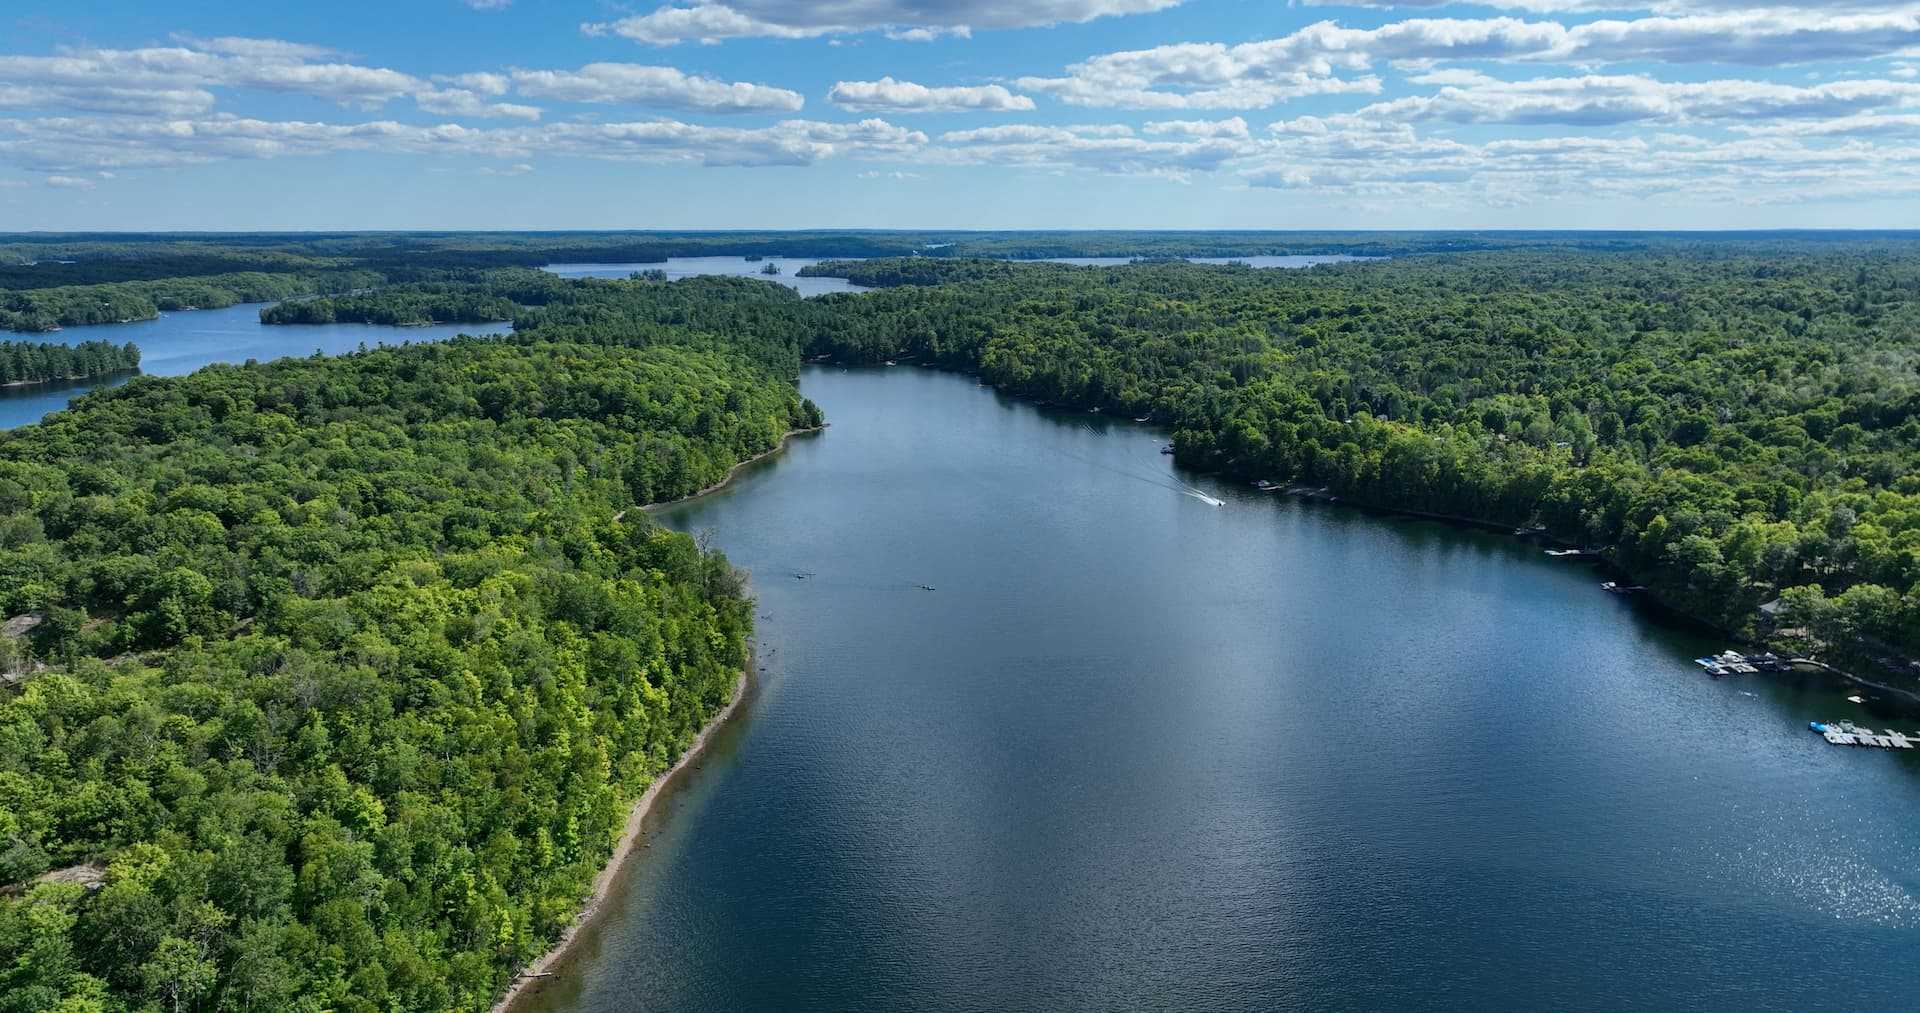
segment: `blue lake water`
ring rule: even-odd
[[[510,323],[453,324],[406,328],[360,324],[294,325],[267,326],[260,322],[259,314],[266,304],[240,304],[228,308],[164,313],[156,320],[70,327],[45,335],[8,335],[14,339],[55,341],[70,344],[91,340],[134,343],[141,349],[141,374],[166,376],[183,375],[213,363],[271,359],[320,353],[339,354],[365,346],[442,340],[460,333],[477,334],[510,332]],[[0,392],[0,429],[33,423],[48,413],[64,408],[70,399],[93,389],[125,383],[127,376],[98,381],[16,387]]]
[[[668,791],[604,913],[572,960],[522,1007],[547,1013],[772,1010],[1685,1010],[1914,1009],[1920,992],[1920,757],[1826,745],[1806,722],[1841,717],[1908,729],[1919,724],[1889,701],[1847,702],[1850,687],[1811,677],[1708,678],[1689,660],[1726,645],[1599,590],[1600,574],[1508,536],[1292,499],[1173,471],[1156,431],[1099,416],[1040,411],[949,373],[810,367],[801,382],[833,427],[748,470],[728,490],[659,513],[675,529],[707,533],[753,576],[759,611],[757,692],[684,784]]]

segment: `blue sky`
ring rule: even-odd
[[[327,4],[14,1],[0,17],[0,229],[989,227],[994,228],[1900,227],[1920,225],[1920,4],[1828,2],[1774,8],[1753,0],[1504,0],[1492,6],[1425,0],[1278,4],[1223,0],[743,0],[617,3],[516,0],[336,0]]]

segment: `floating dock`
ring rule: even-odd
[[[1810,729],[1821,735],[1830,743],[1835,745],[1869,747],[1893,749],[1912,749],[1920,744],[1920,732],[1904,733],[1887,730],[1878,732],[1846,721],[1828,722],[1809,722]]]

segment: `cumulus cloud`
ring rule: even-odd
[[[687,6],[662,6],[649,13],[607,22],[590,22],[581,27],[590,35],[612,34],[650,45],[672,45],[686,42],[717,43],[730,39],[755,37],[797,39],[882,31],[903,39],[924,41],[942,34],[965,35],[976,29],[1020,28],[1089,21],[1101,17],[1155,12],[1178,5],[1182,0],[940,0],[839,0],[833,3],[793,3],[788,0],[732,0],[728,3],[697,3]]]
[[[51,187],[67,189],[91,189],[96,185],[94,181],[90,179],[65,175],[51,175],[45,178],[46,184]]]
[[[543,114],[540,108],[522,104],[491,102],[472,90],[453,88],[449,89],[428,89],[415,93],[414,98],[419,107],[428,112],[449,115],[536,120]]]
[[[1849,80],[1804,87],[1745,80],[1721,80],[1702,82],[1667,82],[1640,75],[1587,76],[1503,82],[1488,77],[1444,88],[1432,95],[1408,97],[1364,107],[1356,115],[1362,118],[1447,121],[1457,123],[1498,123],[1600,126],[1650,120],[1675,122],[1833,117],[1885,106],[1920,102],[1920,83],[1867,80]]]
[[[1582,136],[1502,139],[1476,144],[1418,134],[1413,125],[1344,114],[1326,117],[1299,117],[1272,125],[1273,143],[1235,168],[1248,186],[1296,191],[1331,200],[1416,203],[1424,207],[1501,207],[1568,199],[1636,199],[1688,204],[1877,199],[1920,190],[1920,149],[1861,141],[1818,147],[1788,137],[1728,141],[1672,132],[1625,138]]]
[[[1033,100],[999,85],[930,87],[912,82],[898,81],[889,76],[877,81],[840,81],[829,91],[829,100],[843,108],[858,111],[921,113],[972,111],[1027,111],[1035,108]]]
[[[1221,137],[1248,138],[1250,133],[1247,123],[1240,116],[1227,119],[1210,121],[1206,120],[1154,121],[1145,125],[1144,132],[1151,135],[1171,135],[1200,138]]]
[[[247,88],[311,95],[347,104],[377,105],[420,89],[420,81],[398,71],[334,62],[309,62],[307,55],[321,50],[273,40],[223,39],[194,43],[215,48],[159,47],[129,50],[94,49],[66,51],[53,56],[0,55],[0,87],[35,90],[72,109],[137,112],[135,98],[142,91],[156,96],[146,110],[163,115],[178,112],[189,100],[203,108],[211,103],[200,98],[212,87]]]
[[[1062,126],[1014,125],[948,132],[940,136],[940,145],[924,157],[949,163],[1005,165],[1049,169],[1082,169],[1112,174],[1160,176],[1185,181],[1197,173],[1214,171],[1232,160],[1254,153],[1258,147],[1251,139],[1232,136],[1186,136],[1172,141],[1141,137],[1124,125],[1090,125]]]
[[[188,166],[223,160],[321,156],[352,151],[493,158],[519,163],[536,156],[566,156],[656,163],[719,166],[805,165],[836,157],[898,157],[914,153],[927,144],[927,135],[874,118],[846,124],[793,119],[759,128],[723,127],[668,119],[611,123],[577,123],[479,128],[456,124],[421,126],[385,120],[345,124],[270,120],[217,115],[194,119],[157,120],[103,116],[0,119],[0,163],[35,171],[65,174],[108,168],[155,168]]]
[[[1900,55],[1920,45],[1920,11],[1911,10],[1837,15],[1792,10],[1596,21],[1570,28],[1557,22],[1504,17],[1477,19],[1411,19],[1358,30],[1325,20],[1281,37],[1242,44],[1185,43],[1104,54],[1069,66],[1061,77],[1023,77],[1015,83],[1076,105],[1160,109],[1262,108],[1305,95],[1379,91],[1378,79],[1363,75],[1382,64],[1425,69],[1440,61],[1722,64],[1762,66]]]
[[[725,82],[689,74],[672,67],[606,62],[590,64],[573,71],[543,70],[515,70],[510,76],[517,93],[534,98],[591,103],[628,104],[716,112],[792,112],[805,105],[801,94],[787,89],[742,82]]]
[[[343,62],[328,48],[280,40],[227,37],[204,39],[181,35],[174,38],[180,45],[134,49],[71,49],[50,56],[0,55],[0,107],[172,117],[206,114],[216,103],[214,89],[247,89],[305,95],[363,108],[379,107],[399,97],[414,96],[428,110],[474,116],[528,118],[538,113],[529,106],[481,102],[471,89],[443,90],[404,72]]]

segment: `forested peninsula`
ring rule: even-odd
[[[100,340],[82,342],[74,345],[40,342],[0,341],[0,386],[89,379],[133,371],[139,367],[141,353],[133,343],[118,344]]]
[[[472,339],[147,378],[88,395],[43,423],[0,435],[0,610],[27,620],[8,629],[0,726],[0,1000],[4,1009],[484,1009],[569,921],[608,854],[631,803],[725,703],[743,667],[752,614],[742,577],[719,555],[652,524],[633,506],[697,491],[819,416],[794,388],[795,349],[642,324],[599,343],[545,337],[537,326],[510,342]],[[754,285],[748,299],[790,300]]]
[[[821,417],[794,386],[802,360],[903,361],[965,371],[1032,401],[1139,416],[1167,429],[1179,464],[1385,506],[1532,529],[1599,554],[1667,604],[1728,630],[1789,642],[1845,664],[1901,664],[1920,653],[1920,248],[1903,238],[1406,235],[1146,234],[1129,250],[1121,234],[958,236],[977,249],[1036,252],[1076,241],[1131,257],[1332,245],[1391,257],[1294,271],[1153,261],[1103,269],[927,254],[813,267],[879,290],[806,299],[772,281],[742,278],[568,280],[524,267],[561,249],[614,253],[655,236],[305,237],[226,250],[292,267],[323,258],[348,286],[270,310],[280,321],[513,319],[513,334],[135,379],[0,439],[0,674],[0,1009],[483,1009],[573,916],[634,800],[728,698],[752,626],[744,579],[719,555],[652,525],[636,507],[690,494]],[[118,239],[57,250],[128,260],[85,289],[152,284],[163,260],[204,266],[206,244]],[[939,241],[932,233],[820,238],[886,253]],[[729,249],[802,248],[797,237],[716,236]]]

